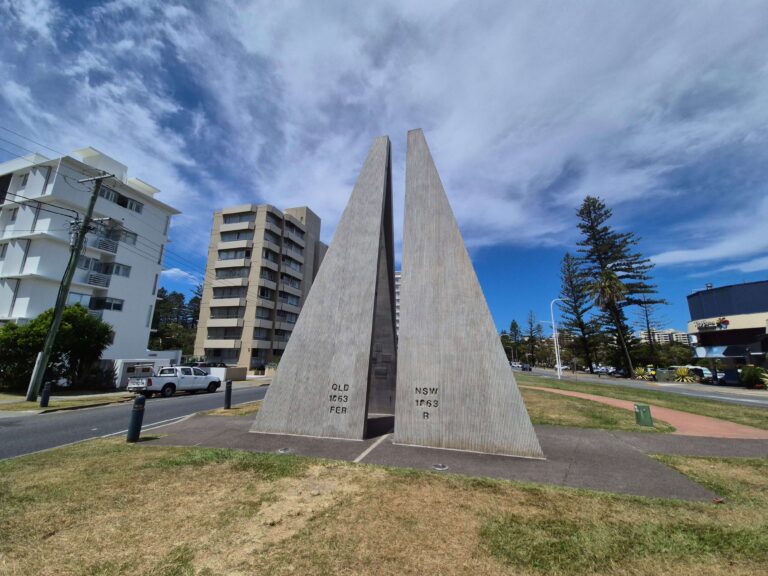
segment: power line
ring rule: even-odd
[[[29,141],[37,145],[52,151],[61,156],[65,156],[66,154],[59,151],[46,145],[36,141],[15,131],[3,126],[0,126],[0,129],[4,130],[24,139]]]
[[[80,213],[73,209],[68,208],[60,206],[39,200],[39,199],[27,197],[16,192],[7,192],[7,194],[21,198],[25,200],[36,202],[43,205],[49,206],[63,210],[71,212],[77,217],[79,217]]]

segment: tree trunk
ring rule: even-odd
[[[617,335],[619,339],[626,359],[628,371],[628,377],[632,377],[634,372],[633,366],[627,345],[624,336],[622,326],[619,315],[614,306],[611,306],[611,311],[617,331]]]

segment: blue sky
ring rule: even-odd
[[[684,329],[687,318],[685,295],[709,282],[717,285],[768,278],[768,67],[767,2],[738,2],[375,2],[190,2],[122,0],[104,2],[0,1],[0,125],[64,152],[91,144],[129,166],[130,173],[162,189],[159,198],[184,211],[172,224],[172,251],[163,280],[166,287],[187,290],[203,271],[212,210],[232,204],[268,202],[280,207],[308,205],[322,217],[325,241],[330,240],[373,136],[388,134],[393,144],[397,239],[401,237],[406,130],[423,127],[499,328],[533,310],[540,319],[548,318],[549,300],[557,295],[560,258],[577,240],[575,209],[586,194],[599,195],[614,209],[614,226],[640,235],[642,252],[656,261],[654,276],[661,295],[670,302],[659,314],[668,326]],[[4,131],[0,160],[38,147]]]

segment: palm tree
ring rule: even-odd
[[[625,356],[629,375],[633,375],[633,368],[631,359],[622,328],[622,324],[619,314],[619,309],[618,304],[623,301],[627,292],[627,288],[622,282],[614,271],[608,268],[601,271],[597,282],[592,285],[591,290],[591,295],[594,300],[596,305],[602,310],[610,314],[617,329],[617,334]]]

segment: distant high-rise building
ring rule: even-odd
[[[249,205],[226,208],[214,214],[194,355],[208,360],[252,368],[263,366],[282,354],[327,248],[319,239],[321,219],[307,207],[289,208],[283,212],[270,205]]]
[[[171,217],[180,212],[155,198],[159,190],[137,178],[127,178],[127,167],[93,148],[84,148],[65,156],[52,159],[36,154],[0,164],[0,323],[25,323],[55,305],[60,285],[70,254],[70,224],[77,213],[81,217],[85,213],[94,184],[77,182],[106,172],[115,176],[103,181],[94,209],[92,230],[87,236],[68,295],[68,304],[78,303],[113,327],[114,340],[101,356],[105,359],[145,357],[156,298],[156,294]]]
[[[654,343],[667,344],[674,342],[689,345],[689,334],[671,329],[663,329],[661,330],[652,330],[651,332]],[[638,335],[640,342],[649,343],[648,331],[639,331]]]

